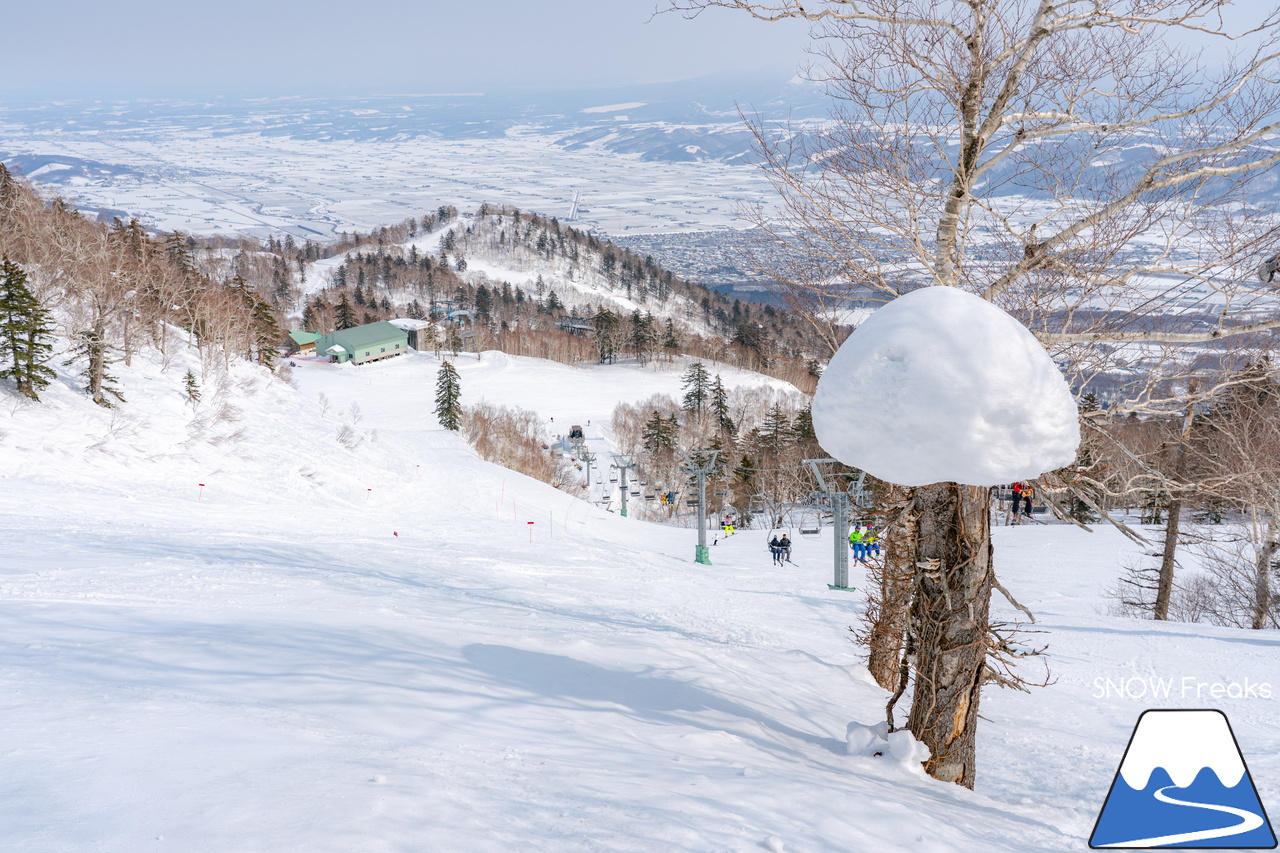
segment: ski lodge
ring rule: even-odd
[[[316,355],[327,356],[331,362],[340,363],[350,362],[358,364],[380,360],[407,353],[409,348],[408,336],[406,331],[389,322],[384,321],[367,325],[355,327],[320,336],[315,343]]]

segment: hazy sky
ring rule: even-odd
[[[353,94],[494,91],[510,88],[591,88],[682,79],[723,71],[799,64],[808,32],[799,22],[764,23],[727,10],[710,10],[692,22],[670,13],[650,19],[657,0],[307,0],[219,0],[200,4],[169,0],[9,0],[0,16],[8,35],[0,55],[0,95],[45,97],[243,94]]]

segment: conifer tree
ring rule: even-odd
[[[682,387],[686,389],[682,404],[684,409],[691,412],[700,414],[707,402],[711,388],[710,375],[703,363],[695,362],[688,369],[683,378]]]
[[[201,398],[201,390],[196,376],[189,368],[184,375],[184,391],[188,400],[194,407],[198,404]]]
[[[455,431],[459,430],[461,425],[460,386],[460,377],[451,362],[446,361],[439,370],[436,384],[435,411],[440,424],[443,428]]]
[[[786,444],[793,440],[794,436],[790,419],[783,410],[780,403],[774,403],[766,415],[763,423],[759,430],[760,445],[771,454],[775,456],[781,452]]]
[[[672,449],[676,446],[679,428],[679,424],[674,414],[669,418],[664,418],[658,411],[654,410],[644,426],[642,432],[643,445],[646,451],[653,453],[668,449]]]
[[[54,371],[43,363],[50,357],[52,346],[47,339],[53,334],[48,314],[27,285],[27,273],[6,256],[0,262],[0,379],[9,378],[14,379],[18,392],[39,401],[38,392],[49,384],[55,376]]]
[[[655,322],[652,314],[644,314],[636,308],[630,318],[629,341],[638,363],[642,365],[647,361],[657,337],[653,327]]]
[[[336,309],[335,318],[335,323],[337,330],[343,330],[353,328],[357,325],[353,309],[344,292]]]
[[[665,329],[663,334],[662,345],[666,351],[669,358],[673,357],[678,354],[680,347],[680,341],[675,329],[672,319],[668,318],[666,321]]]
[[[711,412],[715,415],[719,429],[724,435],[731,437],[737,433],[737,426],[731,415],[727,397],[727,392],[723,385],[720,375],[717,374],[710,391],[710,404]]]
[[[796,414],[792,427],[792,434],[795,441],[799,442],[816,441],[816,435],[813,428],[811,403]]]
[[[616,360],[619,346],[619,328],[621,322],[617,315],[607,309],[601,308],[592,320],[600,363],[611,363]]]

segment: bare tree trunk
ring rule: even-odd
[[[1183,507],[1183,502],[1178,492],[1174,492],[1168,506],[1161,563],[1157,581],[1157,593],[1153,608],[1153,619],[1167,621],[1175,573],[1177,543],[1180,531],[1180,520]]]
[[[1268,537],[1258,552],[1255,569],[1255,585],[1251,629],[1258,630],[1266,628],[1271,607],[1272,599],[1270,580],[1273,559],[1280,543],[1277,542],[1275,515],[1268,523]]]
[[[104,404],[103,388],[106,369],[106,344],[104,338],[106,331],[105,320],[100,318],[95,321],[91,333],[87,338],[88,372],[88,391],[93,402],[100,405]]]
[[[1184,493],[1183,487],[1187,458],[1187,450],[1194,421],[1195,407],[1194,401],[1188,404],[1178,445],[1172,473],[1174,481],[1168,511],[1162,557],[1157,586],[1157,595],[1153,609],[1153,619],[1162,621],[1167,620],[1175,575],[1176,555]],[[1194,396],[1196,384],[1193,379],[1188,392]]]
[[[922,572],[910,619],[916,647],[915,685],[908,726],[918,740],[930,748],[931,756],[924,768],[935,778],[973,788],[976,774],[975,746],[980,694],[985,674],[989,608],[992,583],[988,488],[942,483],[919,488],[915,494],[918,520],[918,571]]]
[[[878,574],[872,600],[869,605],[864,639],[869,649],[868,668],[875,681],[885,690],[894,690],[898,686],[903,649],[911,603],[910,599],[915,571],[918,526],[915,512],[901,513],[901,519],[891,523],[884,533],[884,563]]]

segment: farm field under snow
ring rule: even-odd
[[[225,133],[169,128],[145,133],[103,131],[26,134],[21,126],[0,122],[8,154],[109,164],[124,172],[88,180],[70,179],[57,189],[86,209],[103,208],[141,217],[153,229],[199,234],[240,233],[263,237],[287,233],[327,241],[343,231],[368,230],[432,212],[442,203],[473,211],[483,202],[509,204],[549,216],[570,217],[576,193],[581,193],[581,209],[574,225],[613,233],[683,231],[743,226],[734,213],[739,204],[771,203],[771,188],[755,169],[710,162],[652,162],[630,155],[595,150],[569,151],[554,146],[555,136],[530,130],[495,139],[448,140],[428,136],[396,141],[318,140],[264,136],[252,131]],[[59,179],[58,170],[32,175],[41,182]]]
[[[894,759],[846,755],[846,724],[879,722],[887,695],[872,683],[846,630],[863,610],[862,595],[829,591],[830,539],[798,541],[792,566],[771,567],[761,530],[749,530],[713,546],[711,567],[693,564],[694,532],[620,518],[476,458],[459,436],[438,428],[428,402],[438,362],[425,354],[361,369],[302,363],[291,387],[243,365],[193,413],[181,397],[182,358],[120,370],[130,403],[107,413],[60,381],[40,406],[7,402],[0,412],[0,622],[0,849],[28,851],[632,851],[916,851],[996,853],[1082,850],[1138,715],[1145,707],[1221,707],[1229,716],[1265,805],[1280,802],[1280,699],[1196,697],[1193,685],[1250,681],[1280,687],[1277,634],[1110,617],[1103,592],[1138,548],[1112,531],[1037,525],[996,529],[996,564],[1004,584],[1039,616],[1056,681],[1033,693],[985,692],[976,792],[936,782]],[[680,373],[617,367],[586,370],[490,354],[459,362],[465,402],[485,397],[604,426],[615,402],[679,389]],[[1100,695],[1097,679],[1176,679],[1170,696]],[[732,382],[769,382],[740,373]]]

